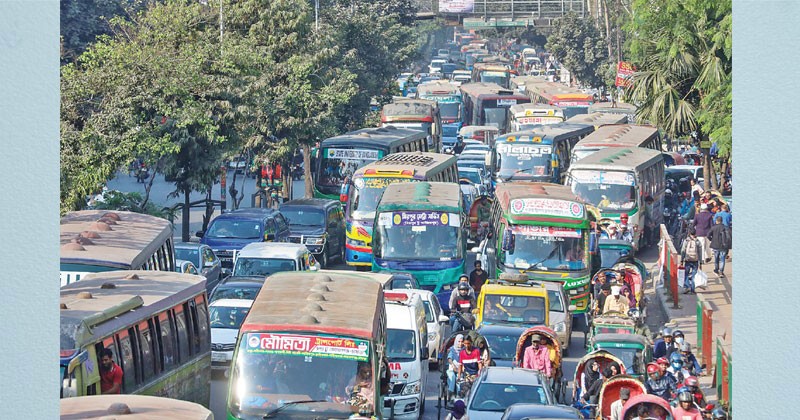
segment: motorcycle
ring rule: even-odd
[[[459,328],[454,328],[453,332],[462,331],[466,331],[474,329],[475,320],[475,316],[471,313],[464,313],[455,311],[453,314],[457,319]]]
[[[147,178],[150,176],[149,172],[149,168],[148,168],[144,166],[140,167],[136,175],[137,181],[137,183],[145,183]]]

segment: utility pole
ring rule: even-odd
[[[319,16],[318,18],[319,12],[319,0],[315,0],[315,28],[318,33],[319,31]]]

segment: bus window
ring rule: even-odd
[[[174,315],[176,323],[176,334],[178,341],[178,355],[180,363],[184,363],[190,359],[191,353],[191,349],[189,345],[190,337],[187,325],[187,321],[185,316],[186,312],[184,310],[183,305],[179,305],[174,308]]]
[[[198,320],[197,309],[194,301],[190,300],[188,303],[188,311],[187,315],[189,320],[189,329],[191,340],[191,349],[193,354],[197,354],[200,353],[200,341],[202,340],[199,329]]]
[[[210,343],[209,316],[206,303],[203,296],[198,296],[196,299],[196,304],[197,310],[200,347],[201,352],[207,352],[210,348]]]
[[[135,368],[133,350],[133,346],[128,331],[120,331],[117,335],[117,340],[120,345],[120,358],[122,362],[121,366],[123,370],[123,384],[122,391],[135,389],[138,382],[139,382],[138,373]]]
[[[153,342],[151,331],[147,322],[141,322],[138,327],[138,334],[142,358],[142,368],[144,383],[155,376],[157,372]]]
[[[164,366],[164,370],[169,370],[176,365],[177,358],[176,351],[175,334],[171,320],[166,312],[161,312],[158,317],[157,331],[160,338],[160,346],[162,358],[162,365]]]

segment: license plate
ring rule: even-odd
[[[220,352],[212,352],[211,357],[212,362],[226,362],[227,360],[226,353]]]

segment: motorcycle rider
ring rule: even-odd
[[[654,363],[649,363],[647,366],[647,372],[648,378],[645,382],[645,386],[648,394],[653,394],[669,402],[673,397],[677,388],[677,384],[674,377],[669,374],[662,375],[658,365]]]
[[[476,295],[474,290],[469,284],[469,277],[463,274],[459,278],[459,283],[452,289],[450,297],[448,303],[448,307],[451,312],[453,311],[456,305],[456,301],[459,295],[459,291],[458,288],[462,283],[466,283],[469,287],[469,291],[468,295],[474,300],[476,300]]]
[[[667,372],[672,375],[675,379],[677,383],[683,383],[685,378],[691,376],[691,374],[684,366],[682,355],[677,352],[675,352],[670,355],[670,365],[667,369]]]
[[[684,342],[680,346],[679,350],[684,360],[684,367],[693,375],[701,374],[703,369],[695,356],[691,351],[691,347],[689,343]]]
[[[683,386],[687,388],[693,395],[696,403],[701,407],[707,405],[703,394],[699,388],[699,381],[697,377],[693,376],[688,376],[684,381]]]
[[[455,302],[455,308],[452,312],[451,319],[452,331],[458,331],[464,329],[468,329],[472,326],[462,325],[460,317],[456,314],[458,313],[466,315],[467,314],[471,315],[472,310],[476,308],[475,299],[469,295],[470,287],[467,283],[459,283],[458,290],[458,296]]]
[[[673,409],[673,418],[681,420],[704,420],[699,410],[695,406],[692,394],[688,390],[684,390],[678,394],[679,405]]]

